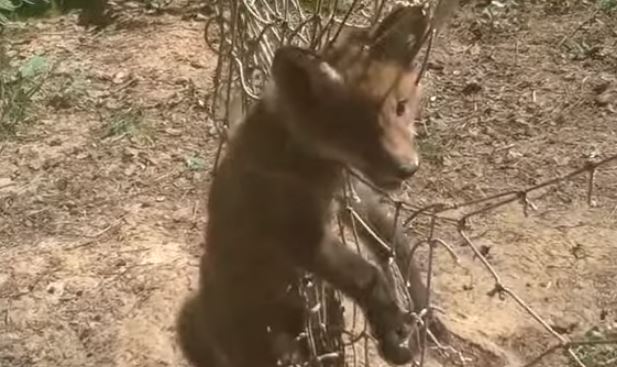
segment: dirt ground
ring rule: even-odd
[[[181,300],[196,286],[197,264],[205,219],[203,206],[217,140],[205,109],[216,59],[203,42],[203,21],[178,14],[139,14],[123,26],[113,25],[94,35],[77,26],[75,14],[31,21],[6,38],[8,52],[19,62],[35,54],[60,63],[37,101],[34,123],[20,127],[17,137],[0,140],[0,367],[43,366],[187,366],[175,342],[173,322]],[[609,16],[582,2],[546,2],[497,11],[490,20],[480,7],[468,3],[437,42],[427,76],[427,103],[421,130],[423,166],[406,191],[409,201],[420,206],[440,201],[461,202],[531,185],[569,172],[588,161],[617,154],[617,13]],[[582,177],[560,184],[533,203],[539,208],[527,218],[515,203],[472,220],[471,238],[486,250],[502,281],[563,336],[576,339],[595,327],[617,333],[617,164],[598,170],[591,207],[585,204],[587,181]],[[519,366],[558,341],[511,299],[488,295],[495,283],[451,226],[439,225],[438,235],[453,245],[459,264],[440,248],[435,264],[434,296],[448,326],[461,338],[455,344],[472,366]],[[566,365],[560,352],[545,361],[546,366]]]

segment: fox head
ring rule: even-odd
[[[397,188],[419,168],[419,158],[415,141],[414,120],[419,112],[422,88],[418,81],[418,71],[411,62],[426,26],[423,14],[416,7],[408,7],[391,12],[374,30],[352,33],[347,37],[341,37],[338,42],[322,55],[293,46],[283,46],[276,51],[272,66],[272,76],[276,92],[276,109],[283,114],[286,126],[294,139],[322,158],[338,161],[359,171],[379,187],[388,190]]]

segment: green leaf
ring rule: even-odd
[[[600,6],[602,10],[609,11],[616,10],[617,8],[617,0],[600,0]]]
[[[19,72],[22,78],[31,78],[39,74],[47,69],[47,59],[43,57],[39,56],[33,56],[20,68]]]
[[[186,163],[189,170],[194,171],[200,171],[204,169],[205,167],[205,162],[204,160],[194,156],[192,157],[186,157]]]
[[[0,0],[0,10],[3,10],[11,12],[15,10],[15,7],[11,1],[12,0]]]
[[[4,24],[8,23],[9,19],[3,14],[2,13],[1,11],[0,14],[0,26],[4,25]]]
[[[41,3],[45,4],[49,4],[50,0],[21,0],[25,3],[29,5],[35,5],[35,6],[40,4]]]

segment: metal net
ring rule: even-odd
[[[227,130],[241,118],[253,102],[258,99],[269,75],[269,70],[276,49],[283,45],[293,45],[320,51],[329,46],[341,33],[345,27],[362,28],[372,27],[397,5],[419,5],[436,15],[442,2],[435,1],[436,6],[428,1],[342,0],[218,0],[215,5],[215,15],[206,21],[205,40],[208,46],[218,57],[213,79],[213,89],[210,99],[210,118],[220,136],[220,140],[214,164],[216,168],[227,138]],[[304,334],[299,338],[306,338],[310,351],[310,360],[303,365],[330,366],[345,366],[368,365],[375,359],[376,352],[365,322],[358,308],[325,283],[306,275],[300,282],[299,289],[306,298],[309,316]],[[402,306],[410,311],[412,304],[403,275],[399,268],[402,262],[391,259],[379,264],[395,288]],[[346,234],[341,224],[340,235],[346,244],[346,237],[353,238],[357,250],[364,256],[370,255],[360,247],[356,226],[367,226],[361,217],[352,212],[351,218],[353,230]],[[343,204],[353,192],[350,187],[344,194]],[[414,315],[421,325],[423,315]],[[376,238],[387,248],[387,244],[382,239]],[[427,57],[430,46],[425,53]]]
[[[277,47],[290,44],[320,51],[339,36],[344,26],[364,28],[373,26],[399,4],[424,6],[430,15],[429,36],[424,48],[425,63],[435,34],[458,1],[435,0],[410,1],[361,0],[216,0],[215,15],[207,20],[205,31],[205,40],[210,49],[218,56],[209,103],[211,121],[221,137],[214,165],[215,169],[227,138],[227,129],[236,123],[259,96],[269,76],[269,69]],[[408,310],[412,309],[405,276],[406,262],[420,245],[428,247],[427,299],[431,291],[431,272],[434,248],[446,249],[456,260],[456,255],[451,245],[437,236],[436,223],[453,226],[460,238],[480,261],[482,266],[496,282],[492,293],[511,298],[528,314],[559,342],[524,366],[534,366],[546,356],[558,350],[564,350],[577,365],[585,366],[572,348],[590,343],[590,341],[570,341],[558,333],[513,291],[504,284],[495,270],[467,233],[467,225],[470,218],[486,214],[506,205],[519,203],[527,214],[528,208],[533,208],[529,196],[543,189],[589,173],[588,199],[592,194],[594,172],[599,168],[617,161],[617,154],[596,162],[592,162],[566,175],[526,188],[518,188],[485,198],[454,204],[437,203],[421,208],[384,194],[384,198],[394,211],[394,222],[400,221],[405,227],[422,219],[427,237],[417,242],[404,259],[393,252],[388,260],[379,264],[397,291],[401,304]],[[319,280],[308,275],[299,282],[299,290],[305,296],[310,315],[302,338],[306,338],[310,349],[311,359],[300,364],[307,366],[350,366],[384,364],[376,358],[375,347],[359,309],[338,292]],[[427,332],[414,336],[422,338],[420,358],[413,365],[425,365],[426,339],[431,339],[439,352],[457,365],[463,365],[469,361],[460,351],[441,343],[425,328],[420,328]],[[356,229],[372,231],[360,215],[350,208],[351,230],[339,230],[343,242],[355,247],[364,256],[369,254],[360,247]],[[433,310],[429,300],[427,310],[413,315],[419,324],[423,326],[425,317]],[[343,205],[353,197],[353,188],[348,187],[344,190]],[[382,246],[391,252],[388,242],[371,233]],[[599,340],[592,343],[617,343],[615,340]],[[467,210],[452,217],[441,214]]]

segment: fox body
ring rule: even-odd
[[[364,48],[368,41],[361,41],[358,47],[342,52],[337,47],[322,56],[293,46],[283,46],[276,51],[272,66],[272,80],[268,89],[235,130],[210,188],[205,253],[201,258],[199,291],[185,302],[178,319],[180,343],[187,358],[197,367],[272,367],[281,359],[280,345],[293,346],[301,356],[305,351],[294,342],[303,329],[306,315],[304,302],[296,287],[301,272],[308,271],[327,281],[353,299],[363,310],[385,359],[396,364],[408,363],[415,349],[406,343],[411,329],[411,320],[397,304],[393,290],[380,270],[341,243],[331,228],[334,200],[342,186],[346,166],[358,170],[378,187],[394,190],[417,170],[419,162],[414,139],[413,120],[419,110],[421,92],[415,68],[384,48]],[[384,212],[373,207],[377,202],[371,199],[361,209],[372,217],[372,224],[385,236],[391,233],[392,220]],[[416,308],[421,308],[425,290],[417,270],[414,266],[410,275],[419,282]],[[367,40],[377,39],[378,33],[369,34]],[[399,233],[399,242],[405,242]]]

